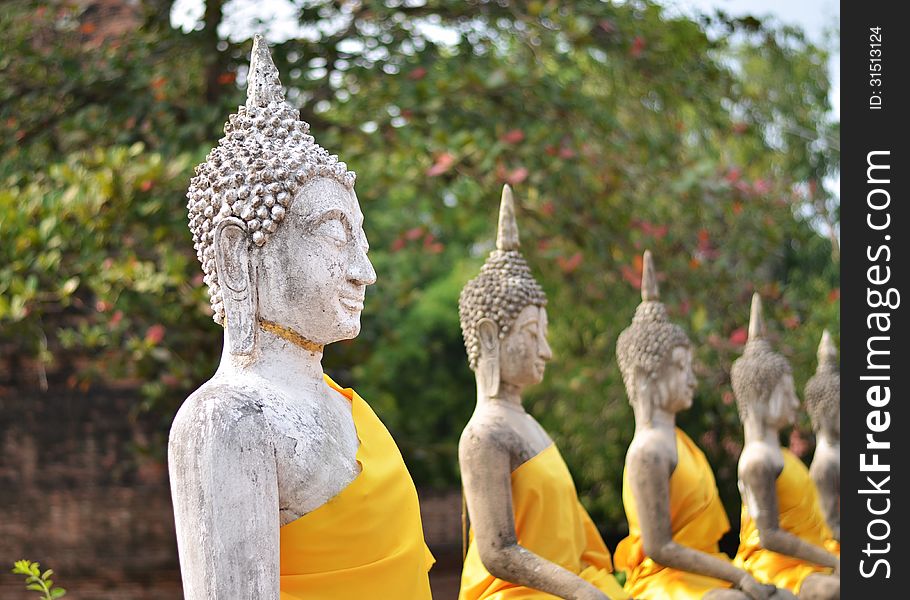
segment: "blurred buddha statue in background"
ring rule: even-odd
[[[184,593],[187,599],[431,598],[427,572],[433,560],[425,546],[416,491],[395,442],[367,404],[352,389],[344,389],[323,374],[321,361],[325,344],[358,336],[366,287],[377,279],[367,255],[362,213],[354,189],[354,174],[315,142],[298,112],[287,103],[265,41],[254,37],[246,104],[228,119],[223,137],[196,171],[188,191],[189,224],[210,293],[215,321],[224,327],[224,352],[217,372],[185,401],[172,424],[169,442],[169,468]]]
[[[840,596],[839,557],[825,548],[833,536],[825,520],[816,488],[807,468],[797,456],[780,444],[780,430],[793,425],[799,405],[789,363],[783,356],[773,351],[766,337],[760,295],[754,294],[752,302],[748,339],[743,355],[732,364],[731,378],[740,418],[744,427],[745,445],[738,464],[739,485],[743,501],[739,548],[735,561],[755,576],[798,594],[803,599],[836,599]]]
[[[635,432],[627,453],[623,478],[623,502],[629,525],[629,536],[619,543],[615,555],[616,568],[627,572],[626,591],[637,598],[663,600],[792,598],[791,594],[762,583],[732,562],[719,548],[720,539],[729,529],[729,521],[718,493],[713,472],[702,451],[675,423],[676,413],[691,408],[696,382],[692,366],[692,348],[685,331],[669,321],[665,305],[660,302],[656,271],[650,251],[645,251],[641,286],[642,300],[629,327],[622,332],[617,341],[617,359],[635,419]]]
[[[610,554],[585,509],[580,504],[570,472],[549,435],[524,408],[521,395],[526,387],[539,383],[552,353],[547,341],[547,300],[520,251],[512,191],[505,185],[502,195],[496,249],[491,253],[478,276],[467,283],[459,299],[460,319],[469,361],[477,382],[477,407],[462,434],[459,445],[459,459],[466,503],[472,526],[461,582],[460,600],[496,600],[561,598],[595,600],[627,598],[612,573]]]
[[[837,544],[829,544],[829,550],[839,550],[840,532],[840,379],[836,348],[829,332],[824,330],[818,350],[818,364],[816,372],[807,382],[804,393],[806,406],[816,437],[816,448],[809,472],[818,489],[820,502],[828,525]]]

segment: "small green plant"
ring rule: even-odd
[[[42,600],[52,600],[63,597],[66,592],[64,588],[54,587],[53,582],[49,577],[54,573],[50,568],[41,573],[39,562],[32,562],[28,560],[19,560],[14,563],[13,574],[26,575],[26,589],[43,593]]]

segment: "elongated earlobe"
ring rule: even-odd
[[[499,352],[500,348],[498,332],[498,327],[495,322],[488,318],[483,318],[477,324],[477,331],[481,346],[481,350],[478,365],[478,373],[484,385],[487,395],[491,397],[498,395],[500,379],[500,357]]]
[[[636,367],[633,376],[633,389],[635,393],[635,397],[634,402],[638,403],[640,416],[643,418],[645,424],[650,425],[652,420],[653,409],[655,401],[654,394],[656,390],[655,382],[651,380],[649,374],[642,369]]]
[[[244,223],[239,219],[231,217],[219,222],[214,233],[215,256],[219,282],[222,290],[225,313],[225,324],[230,345],[229,352],[235,355],[250,355],[254,347],[256,331],[256,312],[253,270],[250,263],[249,241]]]

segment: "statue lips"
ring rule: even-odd
[[[347,310],[351,312],[361,312],[364,307],[364,294],[358,295],[343,295],[339,296],[339,303]]]

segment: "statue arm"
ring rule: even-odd
[[[670,478],[675,467],[666,451],[657,444],[644,443],[631,450],[628,457],[628,473],[638,514],[644,551],[654,561],[664,566],[728,581],[738,587],[749,587],[753,582],[751,576],[731,563],[701,551],[681,545],[673,540],[670,513]]]
[[[229,399],[211,398],[203,405],[188,401],[175,419],[169,439],[169,465],[179,553],[185,598],[189,600],[244,598],[279,600],[279,506],[275,457],[270,441],[269,429],[262,414],[250,400],[239,405]]]
[[[779,510],[776,481],[781,469],[762,456],[747,456],[745,452],[740,462],[739,475],[744,487],[748,509],[757,526],[761,546],[767,550],[794,557],[813,564],[839,569],[839,559],[833,554],[800,538],[781,528],[779,524]]]
[[[508,450],[490,436],[478,436],[466,430],[459,445],[459,455],[466,501],[474,532],[474,540],[482,563],[490,574],[503,580],[568,599],[606,599],[605,595],[584,579],[556,564],[546,560],[518,544],[514,522],[511,488],[510,458]]]
[[[810,474],[815,482],[826,521],[832,531],[834,539],[840,541],[840,514],[839,469],[829,461],[825,460],[818,464],[819,461],[814,461],[810,469]]]

